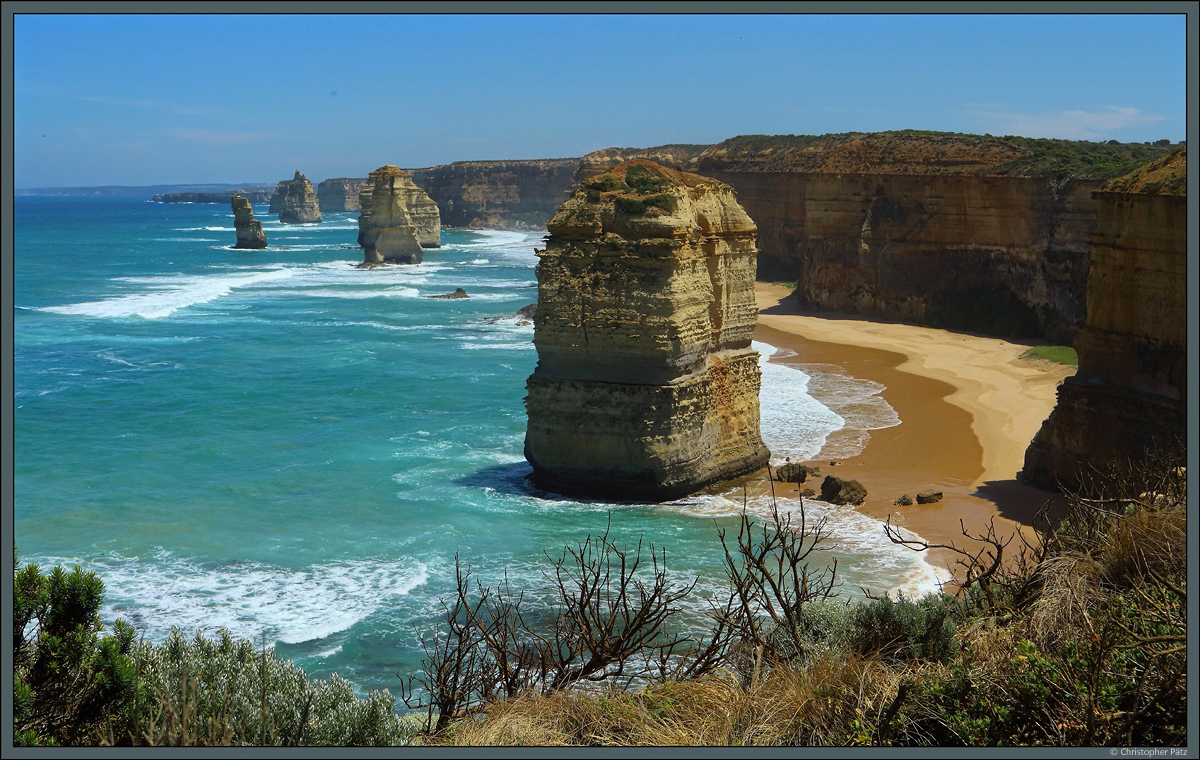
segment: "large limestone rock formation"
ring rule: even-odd
[[[547,249],[538,253],[538,296],[534,340],[538,353],[538,367],[528,380],[526,456],[541,487],[569,494],[648,500],[676,499],[707,484],[759,469],[770,458],[759,432],[759,373],[757,353],[749,347],[757,316],[753,290],[755,271],[754,226],[726,184],[638,160],[620,165],[584,183],[550,221]]]
[[[317,187],[317,197],[320,211],[327,213],[359,211],[361,207],[359,201],[360,192],[367,182],[366,178],[332,178],[321,181]]]
[[[408,172],[393,165],[386,165],[370,173],[367,183],[359,194],[362,209],[359,220],[359,244],[364,250],[364,266],[388,263],[420,263],[423,259],[423,248],[440,247],[440,218],[437,206],[424,192],[413,183]]]
[[[1086,323],[1077,336],[1078,372],[1059,387],[1057,405],[1027,450],[1021,479],[1044,488],[1079,489],[1091,468],[1106,468],[1115,461],[1141,460],[1149,452],[1166,449],[1184,440],[1186,413],[1187,214],[1186,191],[1186,153],[1183,148],[1171,156],[1110,183],[1095,194],[1099,226],[1092,239]]]
[[[260,222],[254,219],[250,201],[241,195],[235,193],[230,199],[234,220],[236,238],[235,249],[262,249],[267,247],[266,239]]]
[[[322,220],[314,188],[309,180],[297,170],[292,180],[281,182],[276,192],[279,193],[282,187],[282,195],[278,212],[280,222],[284,224],[318,223]]]

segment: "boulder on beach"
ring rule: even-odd
[[[941,501],[943,497],[943,493],[940,491],[931,489],[920,492],[917,494],[916,499],[917,503],[922,504],[935,503]]]
[[[775,469],[775,479],[780,482],[785,482],[804,483],[809,475],[816,476],[820,474],[819,467],[788,462]]]
[[[863,503],[867,494],[865,487],[857,480],[840,478],[832,475],[825,478],[821,487],[821,500],[836,504],[844,504],[858,505]]]

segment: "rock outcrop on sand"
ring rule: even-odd
[[[549,223],[547,249],[538,252],[538,296],[534,338],[539,364],[528,380],[526,454],[539,486],[566,494],[639,500],[666,500],[690,493],[706,485],[764,467],[770,455],[759,434],[759,356],[749,345],[758,318],[753,291],[755,268],[754,225],[724,183],[664,168],[647,161],[632,161],[589,180],[564,203]]]
[[[408,172],[393,165],[386,165],[372,172],[359,195],[362,206],[359,219],[359,244],[364,250],[364,266],[394,263],[406,264],[419,263],[423,260],[423,248],[440,247],[440,219],[438,209],[428,195],[414,184]]]
[[[294,224],[317,223],[322,220],[314,188],[309,180],[297,170],[292,180],[280,182],[277,188],[279,221],[284,224]],[[275,195],[272,199],[272,209],[275,205]]]
[[[541,229],[570,193],[572,174],[578,166],[579,158],[562,159],[469,161],[411,170],[413,181],[435,201],[440,212],[441,222],[448,227],[531,230]]]
[[[360,211],[359,193],[368,181],[364,178],[332,178],[321,181],[317,186],[317,198],[320,211],[326,213]]]
[[[1086,484],[1089,472],[1106,471],[1124,462],[1141,460],[1153,452],[1178,453],[1185,439],[1187,367],[1187,235],[1186,150],[1181,149],[1171,156],[1111,182],[1095,194],[1099,226],[1092,240],[1086,323],[1077,336],[1078,372],[1059,387],[1056,406],[1028,448],[1021,479],[1044,488],[1075,490]]]
[[[236,238],[235,249],[262,249],[267,247],[266,238],[260,222],[254,218],[250,201],[241,195],[235,194],[230,197],[231,208],[234,216],[234,223]]]

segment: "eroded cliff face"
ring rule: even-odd
[[[449,227],[532,230],[541,229],[568,195],[571,185],[571,175],[578,165],[579,158],[561,159],[494,161],[468,161],[411,170],[413,182],[427,193],[437,205],[442,223]]]
[[[1152,452],[1185,440],[1187,360],[1186,327],[1186,269],[1187,197],[1170,191],[1185,192],[1186,151],[1173,155],[1173,174],[1153,170],[1116,180],[1095,194],[1099,224],[1092,239],[1090,271],[1087,288],[1087,319],[1075,342],[1080,369],[1060,386],[1056,407],[1027,450],[1022,479],[1041,487],[1075,489],[1081,486],[1081,474],[1091,467],[1107,468],[1114,460],[1138,460]]]
[[[320,211],[327,213],[336,212],[351,212],[360,210],[359,193],[367,183],[367,179],[349,178],[334,178],[321,181],[317,187],[317,197]]]
[[[423,259],[423,248],[440,247],[440,223],[437,207],[425,193],[413,183],[409,173],[393,165],[386,165],[371,172],[359,196],[363,208],[359,220],[359,244],[364,250],[364,266],[391,263],[420,263]]]
[[[758,317],[753,292],[755,269],[754,224],[723,183],[634,160],[585,182],[550,220],[547,249],[538,253],[538,296],[534,339],[539,365],[528,381],[526,453],[539,485],[562,493],[644,500],[673,499],[711,483],[761,468],[770,456],[759,434],[759,355],[748,346]]]
[[[310,181],[297,170],[292,180],[281,182],[275,191],[280,196],[278,212],[280,223],[287,224],[317,223],[322,221],[315,191]],[[273,195],[272,203],[274,207],[275,200]]]
[[[254,218],[250,201],[237,193],[230,197],[231,209],[234,216],[234,223],[236,239],[234,249],[262,249],[267,247],[266,237],[260,222]]]
[[[1084,314],[1088,238],[1095,225],[1095,207],[1091,195],[1099,181],[1071,181],[1058,188],[1041,179],[960,175],[842,174],[749,171],[739,172],[710,169],[704,173],[735,187],[742,205],[759,226],[760,276],[797,282],[797,297],[805,307],[879,316],[900,321],[1009,337],[1040,337],[1068,345]]]

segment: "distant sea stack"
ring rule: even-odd
[[[738,204],[729,185],[635,159],[588,180],[561,207],[548,224],[550,235],[537,267],[538,291],[534,338],[539,365],[528,380],[526,454],[541,488],[572,495],[655,501],[678,498],[711,483],[754,471],[767,463],[770,455],[759,434],[759,356],[749,345],[758,318],[753,289],[755,274],[755,225]]]
[[[284,224],[294,224],[317,223],[322,220],[315,192],[311,182],[297,170],[292,180],[279,183],[275,192],[279,197],[279,221]]]
[[[236,237],[235,249],[262,249],[267,247],[266,238],[260,222],[254,219],[250,201],[241,195],[235,193],[230,199],[233,214]]]
[[[352,212],[360,210],[359,196],[360,192],[367,182],[366,178],[332,178],[321,181],[317,187],[317,197],[320,211],[324,213],[339,212]]]
[[[427,194],[414,184],[408,172],[393,165],[386,165],[370,173],[367,183],[358,195],[362,206],[359,221],[359,244],[364,250],[364,266],[392,263],[411,264],[423,261],[423,248],[440,247],[440,219],[437,207]]]
[[[1075,342],[1079,360],[1078,372],[1059,387],[1056,406],[1027,450],[1021,479],[1051,490],[1075,490],[1084,485],[1089,471],[1108,471],[1114,462],[1144,459],[1148,453],[1184,444],[1185,439],[1187,363],[1186,321],[1187,307],[1187,244],[1186,149],[1110,182],[1095,194],[1099,227],[1092,238],[1087,295],[1087,319]]]

